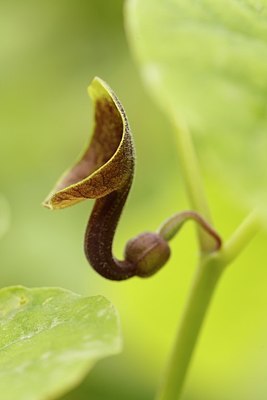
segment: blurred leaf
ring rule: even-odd
[[[186,121],[196,138],[203,160],[210,172],[227,185],[231,184],[234,197],[251,205],[261,205],[266,211],[267,197],[266,185],[267,181],[266,159],[267,141],[266,129],[267,111],[266,103],[267,97],[266,72],[267,68],[267,1],[201,0],[197,1],[191,0],[153,1],[129,0],[126,14],[130,40],[139,61],[144,79],[161,106],[174,119],[182,122]]]
[[[7,400],[19,399],[23,400],[54,399],[79,384],[98,359],[117,353],[121,346],[116,312],[110,303],[104,298],[100,296],[86,298],[65,290],[57,288],[39,288],[29,289],[22,287],[8,287],[0,290],[0,304],[1,328],[0,349],[1,353],[0,370],[0,387],[1,397]]]

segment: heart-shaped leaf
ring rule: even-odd
[[[29,289],[22,287],[9,287],[0,290],[0,355],[0,388],[1,398],[8,400],[34,400],[55,399],[79,383],[98,359],[118,352],[121,346],[117,314],[112,305],[104,298],[100,296],[92,297],[83,297],[66,290],[55,288],[37,288]]]
[[[173,119],[187,123],[195,136],[197,144],[201,147],[202,159],[211,172],[216,174],[216,178],[227,184],[232,184],[233,193],[236,199],[262,206],[266,212],[267,196],[267,172],[266,163],[267,141],[267,83],[266,79],[267,63],[267,1],[199,0],[174,0],[170,1],[152,0],[129,0],[126,14],[130,40],[139,61],[144,78],[160,105]]]

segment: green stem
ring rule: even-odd
[[[222,270],[214,257],[210,257],[201,263],[198,269],[181,322],[180,328],[175,341],[174,348],[169,364],[167,368],[165,377],[160,388],[157,400],[175,400],[179,399],[194,349],[211,299]]]
[[[221,251],[221,260],[225,265],[229,265],[242,251],[248,244],[251,240],[262,228],[262,221],[259,214],[256,209],[249,214],[237,229],[229,240],[226,242]]]
[[[186,125],[176,119],[174,122],[177,129],[176,134],[178,150],[178,154],[183,176],[191,206],[208,221],[211,222],[211,217],[207,200],[206,198],[197,157],[195,151],[190,133]],[[202,230],[198,228],[198,236],[201,250],[206,253],[212,251],[214,243],[208,234]]]
[[[213,246],[212,251],[220,250],[222,243],[221,239],[218,234],[208,222],[199,214],[195,211],[190,210],[186,210],[175,214],[168,219],[163,222],[157,232],[162,237],[167,241],[170,241],[181,229],[185,222],[192,220],[196,222],[212,239],[214,243]]]
[[[260,220],[257,213],[254,212],[248,216],[221,250],[213,254],[214,244],[210,236],[203,230],[198,229],[198,234],[200,246],[202,254],[190,294],[183,315],[174,346],[172,355],[157,396],[157,400],[178,400],[180,397],[193,354],[206,314],[217,284],[222,273],[226,266],[230,264],[248,244],[249,242],[260,229]],[[188,194],[192,207],[208,221],[211,220],[209,209],[204,190],[196,155],[190,134],[185,124],[181,123],[181,120],[176,119],[175,124],[177,128],[177,133],[179,157],[182,171]]]
[[[205,316],[206,316],[211,299],[219,279],[226,266],[236,258],[260,229],[261,225],[259,217],[257,213],[253,212],[246,218],[220,252],[214,253],[202,258],[198,269],[181,322],[180,328],[174,345],[174,349],[165,375],[156,400],[178,400],[180,396],[185,380],[186,376]]]

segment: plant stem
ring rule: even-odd
[[[186,125],[176,118],[174,122],[177,129],[176,133],[178,149],[178,154],[183,176],[191,206],[203,216],[207,221],[211,222],[211,217],[207,200],[206,198],[197,158],[190,133]],[[198,229],[198,234],[200,247],[203,252],[207,252],[212,251],[214,244],[212,240],[207,233],[200,229]]]
[[[186,376],[201,329],[211,300],[220,277],[226,266],[234,260],[259,230],[261,226],[259,217],[257,212],[253,212],[247,217],[233,235],[231,239],[226,243],[220,251],[214,253],[214,243],[207,233],[203,230],[198,229],[198,234],[201,252],[199,264],[196,274],[182,318],[170,360],[156,399],[159,400],[179,400],[181,395]],[[175,117],[175,124],[177,128],[178,148],[180,163],[190,202],[193,208],[208,221],[211,221],[209,209],[202,182],[201,175],[191,137],[186,125]]]
[[[207,312],[210,301],[219,278],[222,271],[221,267],[216,258],[209,257],[201,262],[198,269],[181,322],[179,330],[175,341],[174,348],[166,373],[165,377],[160,388],[157,400],[175,400],[179,399],[183,386],[186,375],[192,356],[203,322],[205,316]]]
[[[207,312],[213,294],[219,279],[226,266],[230,264],[249,243],[261,228],[261,222],[256,210],[247,217],[224,246],[221,251],[214,253],[202,258],[187,302],[176,339],[173,352],[156,400],[179,400],[186,376],[204,319]]]
[[[261,230],[262,226],[262,222],[258,213],[256,209],[249,214],[237,229],[229,240],[226,242],[221,251],[221,260],[225,265],[229,265],[242,251],[248,244],[255,235]]]
[[[196,222],[212,239],[214,242],[213,251],[221,249],[222,242],[220,237],[216,231],[213,228],[198,212],[190,210],[186,210],[175,214],[168,219],[163,222],[157,232],[161,236],[167,241],[169,241],[180,231],[182,227],[187,221],[192,220]]]

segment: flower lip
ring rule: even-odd
[[[129,170],[134,168],[134,152],[129,133],[129,125],[122,107],[117,97],[107,84],[96,76],[87,90],[94,103],[95,113],[95,121],[94,132],[89,145],[78,162],[62,176],[44,202],[43,205],[50,209],[57,209],[64,208],[84,200],[88,198],[95,199],[105,196],[121,186],[127,179],[131,173]],[[117,177],[113,170],[117,169]],[[127,159],[124,158],[126,153]]]

